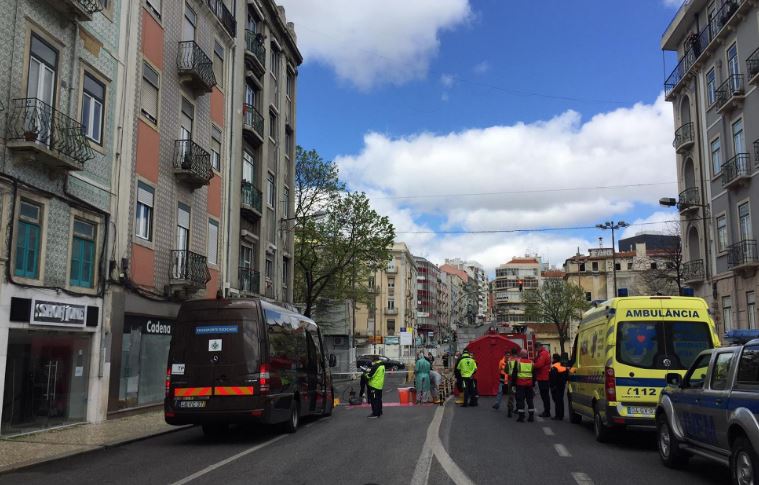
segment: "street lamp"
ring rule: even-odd
[[[612,238],[612,249],[613,271],[613,277],[614,293],[613,297],[617,297],[617,287],[616,264],[616,254],[615,231],[621,228],[629,227],[629,224],[623,221],[617,221],[616,223],[612,221],[608,221],[601,224],[597,224],[596,227],[602,230],[611,230]]]

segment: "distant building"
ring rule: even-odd
[[[495,317],[499,322],[522,323],[526,321],[525,314],[524,291],[538,289],[542,280],[541,271],[542,265],[539,257],[525,257],[523,258],[513,258],[507,263],[501,265],[496,269],[495,290],[494,300],[495,304]]]
[[[445,259],[445,264],[452,266],[465,271],[470,279],[474,280],[477,297],[477,321],[481,322],[485,320],[488,309],[488,280],[487,275],[482,265],[475,261],[464,261],[459,258]]]
[[[645,244],[648,251],[663,250],[670,250],[680,244],[680,240],[679,236],[673,235],[643,233],[631,237],[620,239],[618,242],[618,248],[620,252],[631,251],[635,251],[636,245],[641,243]]]

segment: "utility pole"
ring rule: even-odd
[[[597,224],[596,227],[602,230],[611,230],[612,238],[612,250],[613,272],[613,286],[614,290],[613,297],[617,297],[617,287],[616,264],[616,254],[615,231],[621,228],[629,227],[629,224],[623,221],[617,221],[616,223],[612,221],[608,221],[601,224]]]

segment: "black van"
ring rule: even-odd
[[[187,301],[182,304],[172,334],[166,375],[165,420],[171,425],[202,424],[204,433],[211,435],[223,432],[229,424],[251,422],[282,423],[290,433],[296,431],[301,415],[330,415],[333,409],[334,393],[329,367],[335,366],[335,355],[326,358],[322,336],[316,323],[296,312],[264,300],[252,298],[231,300],[217,299]]]

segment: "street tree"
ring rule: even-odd
[[[583,313],[589,306],[585,298],[585,291],[580,287],[561,279],[546,279],[539,289],[525,291],[526,315],[527,320],[547,324],[552,324],[556,327],[560,344],[561,352],[565,353],[565,343],[569,337],[569,333],[572,322],[580,319]]]
[[[647,266],[640,274],[638,287],[641,293],[647,295],[680,295],[684,284],[684,266],[682,246],[679,227],[679,223],[672,223],[667,232],[672,237],[671,242],[665,247],[648,251],[651,259],[646,261]]]

